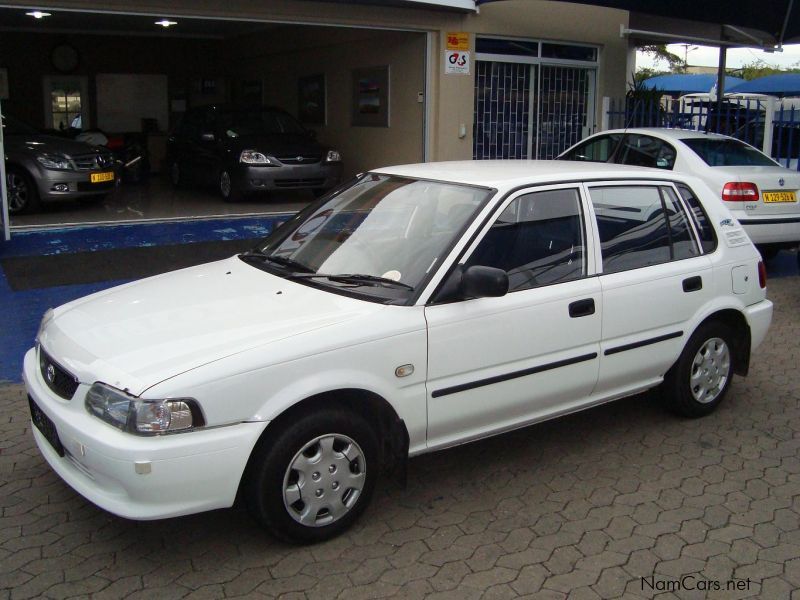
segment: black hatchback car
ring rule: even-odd
[[[215,185],[225,201],[233,201],[245,194],[286,189],[308,189],[319,195],[340,183],[342,170],[341,155],[337,150],[326,147],[316,141],[314,132],[307,130],[287,112],[276,108],[235,108],[223,106],[204,106],[188,110],[177,129],[169,138],[168,155],[170,179],[175,186],[194,183]]]

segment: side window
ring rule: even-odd
[[[504,269],[509,275],[509,291],[516,291],[583,278],[586,274],[586,252],[584,231],[579,192],[574,188],[535,192],[516,198],[501,214],[492,225],[467,262],[467,266],[481,265]]]
[[[616,162],[629,165],[666,169],[673,169],[676,155],[674,148],[666,142],[649,136],[636,134],[627,134],[623,146],[618,154]]]
[[[689,207],[691,211],[691,216],[700,235],[700,241],[703,253],[708,253],[713,252],[716,248],[717,243],[715,233],[710,221],[701,204],[692,190],[686,186],[678,184],[677,188],[683,199]]]
[[[560,158],[568,160],[580,161],[603,162],[607,162],[614,152],[622,138],[622,134],[612,134],[603,136],[585,142]]]
[[[656,186],[616,186],[590,188],[590,195],[595,211],[601,244],[603,270],[605,274],[619,272],[667,262],[671,260],[671,250],[668,226],[663,207],[659,190]]]
[[[663,186],[661,190],[667,217],[672,252],[671,256],[672,260],[679,260],[699,256],[701,252],[698,246],[687,215],[672,187]]]

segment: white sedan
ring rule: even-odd
[[[518,428],[660,386],[671,409],[690,418],[708,414],[723,400],[735,374],[746,375],[752,352],[765,337],[772,317],[764,267],[755,248],[728,210],[699,179],[671,172],[611,165],[562,162],[486,161],[410,165],[375,170],[302,211],[249,252],[224,260],[169,273],[101,292],[48,311],[23,365],[35,439],[46,460],[67,483],[101,508],[130,519],[157,519],[230,506],[241,495],[257,520],[282,539],[305,542],[327,539],[346,529],[366,507],[381,471],[402,472],[409,457]]]
[[[657,128],[633,128],[625,130],[609,130],[591,136],[562,153],[558,158],[565,160],[606,162],[664,169],[691,174],[701,178],[728,207],[754,242],[768,258],[783,247],[796,247],[800,242],[800,204],[797,199],[800,188],[800,172],[783,167],[757,149],[733,137],[691,130]]]

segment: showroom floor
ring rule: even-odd
[[[154,175],[144,182],[133,184],[123,183],[116,192],[99,201],[87,199],[45,204],[42,212],[11,217],[12,228],[38,228],[44,226],[62,226],[66,224],[112,222],[197,217],[296,212],[314,199],[310,191],[285,191],[269,195],[248,197],[237,203],[227,203],[212,189],[198,187],[175,190],[163,177]]]

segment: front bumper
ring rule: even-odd
[[[257,166],[238,164],[234,172],[235,183],[241,191],[246,193],[251,192],[282,190],[289,189],[315,189],[327,190],[336,186],[341,181],[342,169],[342,163],[318,163],[303,165]]]
[[[23,376],[29,396],[54,424],[65,452],[61,457],[35,425],[31,426],[38,447],[49,464],[72,488],[99,507],[125,518],[147,520],[171,517],[231,506],[234,502],[240,481],[253,447],[266,426],[268,422],[250,422],[169,435],[142,437],[120,431],[88,414],[84,407],[84,397],[90,386],[81,383],[70,401],[54,396],[41,377],[35,348],[25,354]]]
[[[35,179],[40,198],[45,201],[71,200],[76,198],[89,196],[104,195],[114,191],[119,183],[119,175],[112,167],[101,171],[64,171],[39,168]],[[101,173],[113,173],[113,180],[92,183],[91,177]]]

